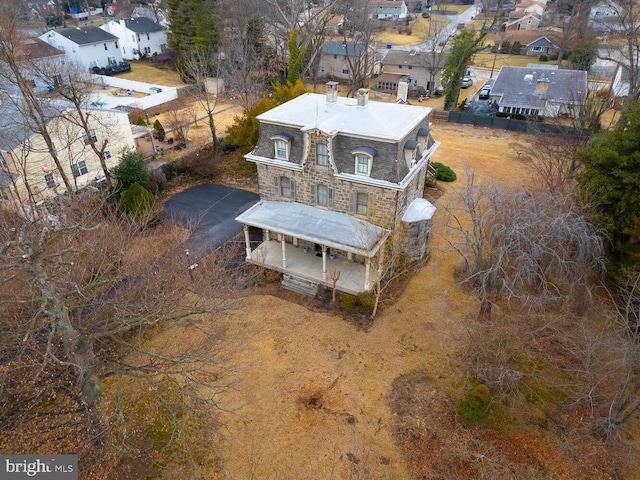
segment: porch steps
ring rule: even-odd
[[[302,278],[294,276],[290,274],[283,274],[282,287],[288,290],[293,291],[297,293],[311,297],[316,297],[318,285]]]

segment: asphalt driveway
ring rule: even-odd
[[[189,188],[173,196],[164,203],[163,210],[163,217],[173,220],[186,227],[193,229],[193,233],[184,246],[197,258],[202,257],[221,245],[242,230],[242,226],[234,218],[259,201],[259,195],[252,192],[214,184],[204,184]]]

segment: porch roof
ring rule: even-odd
[[[333,248],[365,256],[374,256],[391,232],[373,224],[361,220],[347,214],[331,211],[299,203],[261,200],[236,218],[238,222],[327,246]]]

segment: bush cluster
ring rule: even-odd
[[[479,384],[470,390],[458,403],[456,408],[460,421],[467,427],[479,424],[486,420],[489,415],[491,404],[491,393],[489,388],[483,384]]]
[[[457,176],[453,170],[449,167],[441,163],[437,162],[430,162],[431,167],[435,169],[437,173],[437,179],[446,182],[452,182],[456,180]]]

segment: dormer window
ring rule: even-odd
[[[368,147],[360,147],[351,152],[354,156],[355,160],[355,172],[357,175],[370,176],[373,160],[376,153],[375,149]]]
[[[416,164],[418,160],[419,146],[419,142],[414,140],[410,140],[405,143],[403,150],[404,150],[404,156],[408,167],[413,168]]]
[[[289,160],[290,147],[292,139],[294,138],[287,134],[278,134],[271,138],[274,142],[274,150],[275,158],[279,160]]]
[[[316,159],[317,165],[321,165],[324,166],[328,165],[328,147],[326,143],[316,143]]]
[[[418,130],[417,135],[417,140],[421,145],[422,152],[428,150],[436,143],[431,136],[431,132],[429,128],[423,127]]]

